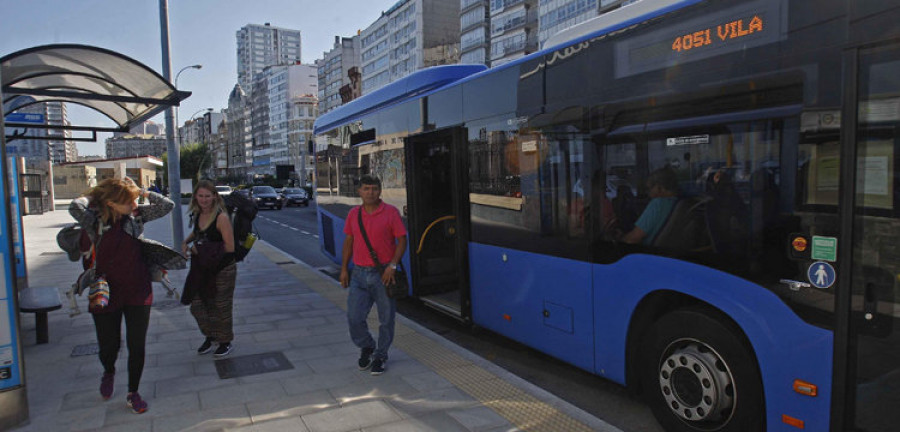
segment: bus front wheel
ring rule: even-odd
[[[765,409],[761,381],[753,354],[743,341],[743,337],[735,327],[700,310],[680,310],[664,315],[654,324],[647,337],[643,339],[640,368],[641,386],[646,401],[665,430],[670,431],[710,432],[715,431],[764,431]]]

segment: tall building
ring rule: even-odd
[[[362,94],[366,94],[389,83],[409,75],[417,70],[436,65],[457,63],[459,59],[459,3],[445,0],[401,0],[381,15],[373,24],[360,32],[360,49],[362,84]]]
[[[538,41],[542,48],[546,40],[560,31],[620,7],[639,0],[541,0],[538,11],[539,21]]]
[[[490,66],[490,29],[489,0],[460,0],[460,64],[482,64]]]
[[[322,59],[318,59],[315,63],[318,69],[318,94],[319,112],[324,113],[342,104],[341,89],[351,85],[351,69],[358,71],[359,61],[359,36],[350,38],[335,36],[334,47],[329,51],[324,53]]]
[[[318,93],[318,81],[317,68],[313,65],[294,64],[290,65],[268,67],[261,73],[257,75],[257,86],[254,91],[254,105],[252,109],[260,119],[264,117],[266,122],[253,120],[254,149],[253,153],[255,174],[275,174],[275,165],[293,165],[288,144],[289,124],[294,115],[293,100],[305,96],[315,98]],[[266,89],[264,99],[261,95],[263,85]],[[266,132],[258,131],[256,127],[264,127]],[[260,83],[264,80],[265,84]]]
[[[491,30],[490,66],[497,66],[525,56],[538,50],[538,0],[491,0],[490,12]]]
[[[236,178],[246,179],[248,168],[252,166],[252,142],[250,107],[250,98],[237,83],[229,96],[226,112],[226,131],[227,135],[226,144],[228,148],[227,175]]]
[[[160,159],[167,150],[167,142],[165,136],[144,134],[138,135],[124,134],[120,134],[106,139],[105,143],[106,149],[106,157],[110,159],[115,158],[126,158],[146,156],[153,156]]]
[[[71,136],[71,131],[65,130],[55,130],[51,129],[46,133],[50,139],[49,142],[50,158],[55,163],[73,162],[77,160],[77,148],[75,142],[70,140]],[[46,123],[49,125],[70,126],[67,116],[67,108],[65,103],[61,102],[46,102]]]
[[[252,93],[254,77],[268,66],[299,63],[301,59],[301,31],[271,26],[268,22],[263,25],[249,24],[236,31],[237,47],[237,64],[238,82],[246,93]]]
[[[10,155],[18,156],[33,160],[44,161],[52,161],[56,163],[71,162],[77,160],[77,148],[74,141],[70,140],[72,132],[59,130],[39,128],[18,129],[17,133],[30,137],[40,137],[35,139],[14,139],[9,141],[7,149]],[[68,125],[66,104],[62,102],[45,102],[29,105],[21,108],[11,107],[5,107],[9,112],[14,111],[18,113],[40,115],[43,119],[44,125],[56,125],[61,126]],[[7,134],[11,134],[14,132],[8,129]]]

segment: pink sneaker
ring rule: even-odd
[[[131,392],[126,397],[126,403],[128,407],[130,407],[135,414],[140,414],[146,412],[148,409],[148,404],[144,401],[142,399],[138,392]]]
[[[101,395],[104,400],[108,400],[113,394],[114,390],[114,379],[115,373],[110,373],[104,372],[104,373],[101,379],[100,391]]]

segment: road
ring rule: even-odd
[[[453,342],[483,357],[591,414],[625,431],[632,432],[662,432],[662,428],[655,421],[649,408],[641,401],[621,386],[564,363],[516,342],[483,329],[468,327],[413,300],[401,300],[397,307],[401,314]],[[261,210],[254,224],[261,238],[298,259],[336,279],[340,268],[319,251],[315,204],[311,203],[310,207],[286,208],[279,210]]]

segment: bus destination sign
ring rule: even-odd
[[[758,16],[754,16],[746,20],[741,19],[718,25],[714,28],[707,28],[675,38],[671,46],[673,51],[681,52],[730,40],[742,38],[757,32],[762,32],[764,23],[762,18]]]
[[[649,32],[617,42],[615,48],[615,77],[619,78],[745,50],[773,43],[783,39],[786,34],[786,12],[779,1],[772,0],[756,0],[743,3],[739,5],[681,21],[673,21]]]

